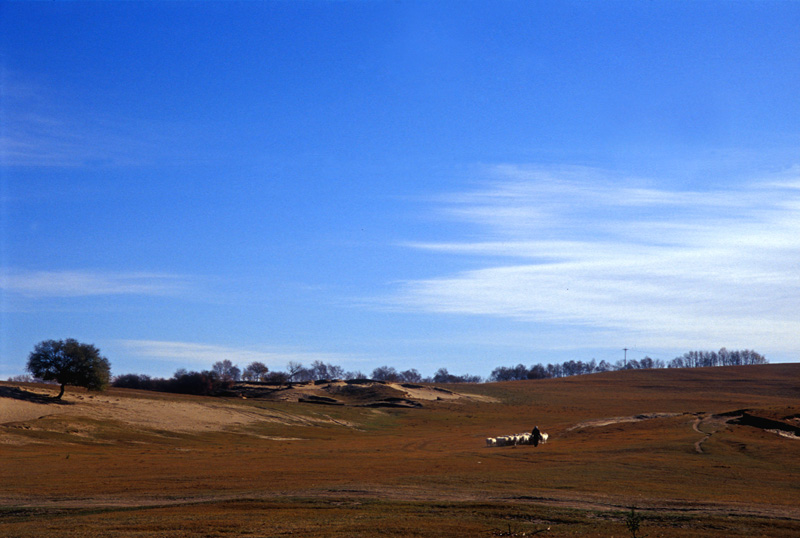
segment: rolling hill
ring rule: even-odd
[[[440,386],[334,382],[300,385],[279,392],[240,385],[237,397],[211,398],[114,389],[99,394],[69,387],[62,403],[49,400],[53,386],[0,382],[0,536],[185,536],[187,532],[205,536],[476,536],[545,533],[549,536],[628,536],[625,523],[632,507],[643,517],[642,530],[650,536],[798,536],[800,525],[800,363],[701,369],[624,371],[556,379]],[[545,445],[487,448],[484,438],[532,430],[534,424],[551,436]]]

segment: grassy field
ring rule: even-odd
[[[790,433],[800,426],[800,364],[705,369],[628,371],[550,380],[449,386],[441,399],[419,398],[420,408],[334,406],[256,398],[204,398],[115,389],[98,394],[68,387],[63,404],[46,399],[53,387],[0,382],[0,536],[19,537],[317,536],[546,536],[625,537],[632,506],[641,519],[640,537],[800,536],[800,441]],[[545,445],[486,448],[484,438],[531,430],[535,424],[551,436]],[[760,420],[737,424],[744,411]]]

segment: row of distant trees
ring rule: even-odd
[[[289,362],[285,371],[272,371],[262,362],[252,362],[243,369],[226,359],[213,364],[211,370],[197,371],[178,370],[171,378],[157,378],[139,374],[126,374],[115,377],[111,384],[117,387],[166,392],[208,395],[231,389],[235,383],[241,381],[266,383],[280,386],[300,382],[340,379],[344,380],[359,379],[368,379],[391,382],[414,383],[479,383],[484,380],[479,376],[450,374],[446,368],[441,368],[431,377],[424,377],[415,369],[399,371],[389,366],[376,367],[369,376],[358,371],[352,372],[346,371],[339,366],[314,360],[308,368],[297,362]]]
[[[128,374],[116,377],[112,382],[113,386],[138,389],[195,394],[213,394],[233,387],[234,383],[242,381],[266,383],[280,385],[302,382],[338,379],[371,379],[381,381],[411,383],[479,383],[485,380],[478,375],[451,375],[446,368],[440,368],[433,376],[424,377],[415,369],[399,371],[390,366],[380,366],[367,375],[359,371],[346,371],[338,365],[315,361],[307,367],[297,362],[289,362],[285,371],[272,371],[262,362],[253,362],[242,369],[228,360],[215,362],[211,369],[199,372],[182,369],[177,371],[172,378],[153,378],[146,375]],[[510,367],[499,367],[493,370],[487,381],[498,381],[555,378],[622,370],[664,368],[688,368],[764,364],[768,362],[764,356],[752,350],[737,350],[731,351],[723,348],[718,351],[691,351],[668,362],[647,357],[610,363],[606,361],[569,361],[548,365],[537,364],[527,367],[522,364]]]
[[[767,364],[767,359],[762,355],[749,349],[729,351],[724,347],[717,351],[691,351],[668,362],[660,359],[653,359],[647,356],[640,360],[620,360],[614,363],[610,363],[604,360],[598,362],[593,359],[587,362],[570,360],[559,364],[536,364],[528,368],[521,364],[510,367],[499,367],[493,370],[489,378],[490,381],[499,381],[554,378],[622,370],[637,369],[668,368],[689,368]]]
[[[215,362],[210,370],[197,372],[180,369],[170,378],[154,378],[146,375],[128,374],[114,378],[112,386],[168,392],[199,394],[213,394],[232,387],[238,381],[262,382],[280,385],[298,382],[339,379],[370,379],[382,381],[413,383],[479,383],[484,380],[479,376],[450,374],[446,368],[441,368],[431,377],[424,377],[415,369],[399,371],[389,366],[376,367],[369,377],[358,371],[349,373],[336,365],[314,360],[308,368],[297,362],[289,362],[285,371],[272,371],[262,362],[252,362],[242,370],[229,360]],[[690,351],[668,362],[648,357],[621,361],[611,364],[604,360],[597,363],[594,359],[588,362],[570,360],[559,364],[537,364],[527,367],[521,364],[511,367],[498,367],[492,371],[488,381],[554,378],[620,370],[662,368],[688,368],[766,364],[768,360],[762,355],[749,349],[729,351],[724,347],[717,351]],[[32,379],[60,383],[61,389],[57,398],[63,395],[65,385],[76,385],[98,390],[108,385],[110,374],[110,363],[95,346],[68,339],[43,341],[36,345],[28,360],[27,369],[33,375]]]
[[[415,368],[399,371],[390,366],[381,366],[373,369],[369,376],[359,371],[351,372],[345,371],[339,366],[314,360],[308,368],[299,363],[290,362],[287,367],[287,371],[277,373],[287,377],[289,381],[305,382],[310,381],[340,379],[344,380],[359,379],[368,379],[391,382],[416,383],[479,383],[484,380],[479,376],[467,374],[463,375],[450,374],[446,368],[440,368],[433,376],[423,377]],[[256,380],[243,375],[244,380]]]

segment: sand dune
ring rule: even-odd
[[[0,424],[22,422],[62,415],[78,418],[115,421],[132,427],[150,430],[166,430],[179,433],[216,431],[245,426],[257,422],[271,422],[289,425],[311,425],[335,422],[327,417],[300,415],[252,405],[243,405],[238,402],[224,399],[210,399],[206,401],[179,401],[161,398],[158,394],[120,397],[111,392],[107,393],[94,393],[72,388],[68,389],[61,402],[47,400],[57,393],[57,389],[36,389],[5,384],[0,390]]]
[[[44,416],[63,413],[67,411],[62,407],[48,406],[36,403],[6,398],[0,399],[0,424],[28,421],[36,419]]]
[[[0,424],[31,421],[42,418],[63,415],[72,417],[114,421],[137,428],[152,430],[166,430],[177,433],[217,431],[240,428],[260,421],[303,426],[329,424],[355,428],[359,425],[332,419],[318,413],[299,414],[258,405],[251,401],[246,402],[228,398],[209,399],[188,397],[182,402],[179,396],[166,398],[156,393],[141,393],[134,397],[128,392],[123,396],[117,395],[113,389],[108,392],[95,393],[70,386],[61,401],[52,400],[59,388],[36,385],[1,383],[0,388]],[[461,394],[453,391],[432,387],[391,383],[365,383],[355,386],[339,381],[322,384],[308,383],[295,385],[289,389],[282,390],[274,400],[283,401],[297,401],[305,397],[324,394],[342,396],[341,389],[348,388],[363,391],[366,399],[379,387],[379,399],[387,394],[400,395],[413,401],[458,400],[492,400],[485,396]],[[352,399],[352,392],[347,395]]]

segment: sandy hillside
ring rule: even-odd
[[[331,381],[299,383],[277,389],[273,386],[245,383],[238,383],[232,392],[249,398],[259,398],[278,401],[306,401],[317,398],[317,403],[323,403],[347,405],[376,406],[383,404],[394,404],[399,407],[408,406],[421,406],[427,403],[437,401],[471,401],[492,402],[497,400],[487,396],[456,391],[428,385],[361,380],[351,381],[335,380]]]
[[[69,387],[61,402],[47,400],[58,393],[56,389],[22,387],[12,384],[3,384],[0,388],[0,424],[5,424],[66,415],[72,417],[114,421],[138,428],[179,432],[198,432],[222,430],[241,426],[256,422],[273,422],[291,425],[306,425],[325,422],[323,418],[287,413],[276,410],[242,405],[237,402],[224,399],[201,399],[182,401],[162,398],[157,394],[118,395],[113,390],[107,393],[93,393]]]
[[[257,405],[259,400],[322,403],[334,403],[344,405],[377,406],[390,404],[400,406],[421,406],[420,402],[471,400],[492,400],[484,396],[462,394],[439,388],[388,383],[369,383],[349,384],[340,380],[328,383],[307,383],[277,390],[255,387],[241,386],[250,396],[241,398],[196,398],[154,393],[111,390],[107,392],[93,393],[80,388],[68,387],[61,402],[51,399],[59,392],[56,386],[4,383],[0,383],[0,424],[34,421],[38,419],[61,416],[113,421],[139,429],[179,432],[204,432],[236,429],[258,422],[270,422],[287,425],[305,426],[329,423],[353,427],[358,426],[329,418],[315,406],[308,406],[309,413],[289,411]]]

